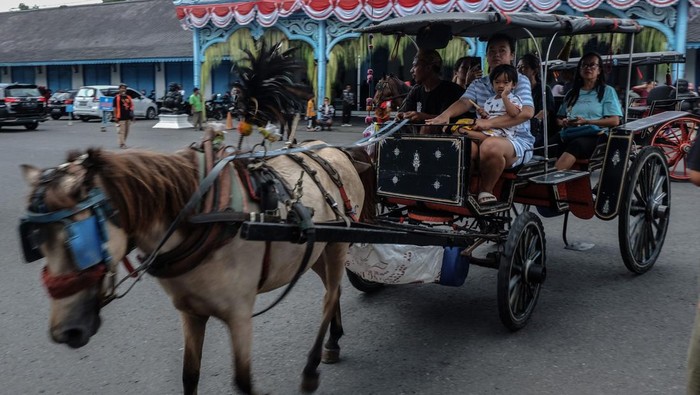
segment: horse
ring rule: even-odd
[[[375,94],[373,97],[373,103],[376,109],[382,102],[391,101],[391,110],[399,110],[410,90],[410,87],[406,85],[404,81],[401,80],[393,74],[386,75],[377,82],[375,89]]]
[[[116,267],[134,245],[146,255],[154,252],[161,237],[197,191],[200,177],[195,150],[188,149],[169,154],[140,150],[116,152],[90,147],[84,152],[69,152],[65,164],[44,170],[28,165],[21,165],[23,175],[31,190],[26,216],[32,217],[24,225],[33,229],[20,230],[24,245],[33,234],[34,245],[24,246],[28,262],[27,248],[41,252],[34,259],[45,257],[43,280],[51,296],[49,332],[51,340],[76,348],[83,347],[100,328],[100,309],[108,293],[107,278],[116,273]],[[157,257],[164,258],[164,271],[152,271],[180,314],[184,333],[184,351],[182,379],[185,394],[197,394],[206,323],[213,316],[226,324],[230,333],[235,371],[233,382],[240,391],[247,394],[255,393],[251,375],[252,318],[256,295],[282,287],[309,268],[319,275],[325,287],[322,320],[303,370],[301,387],[304,392],[314,392],[319,386],[318,364],[339,362],[340,355],[339,340],[343,334],[339,298],[348,244],[335,242],[314,243],[307,251],[303,244],[288,242],[247,241],[241,238],[240,232],[218,232],[217,243],[199,242],[201,235],[222,226],[188,221],[177,226]],[[296,201],[309,208],[314,223],[338,220],[340,210],[331,208],[330,200],[349,203],[353,210],[341,213],[344,221],[371,218],[375,205],[366,201],[371,196],[363,191],[374,189],[368,156],[360,148],[348,153],[335,148],[324,148],[314,152],[331,166],[342,183],[340,188],[321,163],[301,155],[303,163],[283,155],[255,162],[270,169],[288,186],[303,185],[303,191]],[[83,255],[75,251],[76,235],[80,244],[88,244],[85,229],[92,229],[100,239],[97,263],[87,269]],[[245,198],[243,214],[261,213],[261,203]],[[248,169],[240,161],[232,160],[234,182],[246,178],[238,169]],[[287,204],[277,203],[280,218],[292,216]],[[301,269],[302,256],[310,251],[309,263]],[[182,261],[195,260],[182,270]],[[323,344],[329,325],[330,333],[327,343]],[[182,246],[188,246],[190,255],[184,254]]]

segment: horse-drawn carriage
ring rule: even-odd
[[[629,270],[642,274],[654,266],[664,242],[670,214],[670,179],[664,155],[657,147],[638,148],[633,142],[634,134],[685,115],[680,112],[666,112],[622,125],[612,130],[606,143],[590,160],[578,162],[576,170],[557,171],[547,154],[503,173],[494,191],[499,203],[482,207],[474,196],[480,181],[470,161],[471,141],[465,136],[435,136],[395,135],[407,122],[389,122],[373,136],[362,140],[354,146],[378,145],[375,173],[356,151],[350,158],[331,146],[319,142],[246,152],[221,150],[218,161],[209,144],[175,155],[137,152],[114,154],[96,150],[70,155],[66,164],[45,171],[25,166],[24,171],[33,193],[19,230],[28,262],[47,256],[44,282],[52,296],[52,339],[81,348],[98,331],[100,306],[121,296],[106,279],[116,275],[116,266],[135,244],[149,256],[131,275],[139,276],[146,272],[156,275],[182,315],[185,338],[183,381],[186,393],[196,393],[205,323],[210,316],[223,320],[231,330],[236,369],[235,385],[245,393],[253,392],[250,371],[251,318],[255,295],[294,282],[310,267],[321,276],[327,291],[322,322],[303,372],[302,389],[312,391],[318,387],[318,363],[339,360],[338,341],[343,334],[340,316],[339,291],[348,243],[380,243],[454,247],[451,258],[498,269],[498,308],[501,321],[511,330],[521,329],[531,317],[546,275],[546,239],[541,219],[529,208],[534,207],[543,214],[564,215],[564,234],[569,213],[581,218],[619,219],[618,232],[623,261]],[[436,14],[397,18],[363,30],[383,33],[416,34],[431,25],[453,34],[479,36],[501,32],[521,38],[607,32],[634,34],[642,28],[634,21],[533,14],[504,14],[491,12]],[[267,120],[259,117],[280,112],[273,107],[280,97],[269,103],[256,99],[256,91],[277,86],[290,96],[289,80],[280,79],[274,84],[256,80],[247,81],[240,102],[246,105],[240,135],[250,134],[249,116],[261,129]],[[496,252],[479,261],[468,256],[475,248],[488,241],[498,246]],[[260,57],[287,74],[289,56],[263,53]],[[381,285],[349,272],[351,282],[361,290],[374,291]],[[595,197],[591,187],[591,171],[601,170]],[[383,211],[373,218],[373,196],[379,196]],[[240,74],[262,80],[261,72]],[[330,338],[323,344],[329,326]]]

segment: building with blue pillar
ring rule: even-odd
[[[224,56],[218,64],[207,69],[207,52],[216,45],[229,42],[237,31],[245,31],[254,39],[260,38],[268,30],[275,30],[288,39],[302,43],[309,48],[315,64],[313,73],[306,74],[315,82],[318,97],[334,96],[331,87],[348,83],[363,84],[368,66],[381,70],[388,54],[379,51],[365,52],[345,73],[342,81],[330,78],[337,70],[331,60],[343,52],[343,46],[363,39],[353,29],[396,16],[435,12],[500,10],[504,12],[520,11],[637,18],[641,25],[655,29],[666,38],[667,49],[686,53],[688,61],[682,71],[690,82],[700,83],[700,0],[422,0],[263,0],[241,1],[219,0],[134,0],[132,1],[0,13],[0,36],[4,38],[0,51],[0,82],[34,82],[54,90],[74,88],[89,84],[113,84],[124,82],[136,89],[155,90],[160,97],[170,82],[180,82],[188,93],[195,86],[202,86],[207,97],[213,93],[227,91],[236,78],[231,72],[236,55]],[[484,44],[471,40],[465,55],[483,56]],[[404,64],[404,76],[408,77],[408,66]]]

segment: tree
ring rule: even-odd
[[[38,9],[40,8],[36,5],[31,6],[31,7],[24,3],[20,3],[17,8],[20,10],[23,10]]]

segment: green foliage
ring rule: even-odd
[[[30,9],[33,10],[39,9],[40,8],[36,5],[30,6],[24,3],[20,3],[17,8],[17,9],[21,11],[30,10]]]

